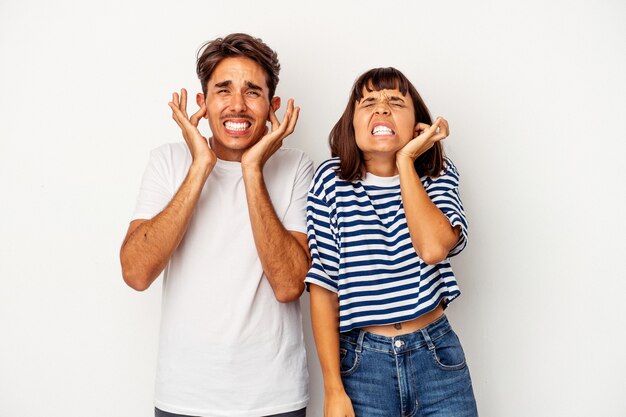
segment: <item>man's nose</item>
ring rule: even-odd
[[[235,112],[241,112],[246,110],[246,106],[244,96],[241,94],[233,94],[231,99],[230,104],[231,109]]]

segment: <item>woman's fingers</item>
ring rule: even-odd
[[[425,123],[418,123],[417,125],[415,138],[416,137],[422,135],[423,133],[431,127],[432,126]]]
[[[440,117],[436,119],[436,123],[432,125],[438,127],[435,129],[431,138],[432,141],[439,141],[446,138],[449,134],[449,126],[447,120],[444,119]]]
[[[433,141],[437,141],[441,140],[445,138],[449,135],[449,126],[448,121],[441,117],[439,117],[433,122],[432,126],[425,123],[418,123],[416,128],[417,136],[421,136],[425,139]]]

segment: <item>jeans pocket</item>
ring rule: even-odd
[[[356,352],[356,346],[353,345],[347,342],[340,342],[340,346],[339,350],[340,356],[340,372],[341,376],[348,376],[354,373],[357,369],[359,365],[360,359],[360,354]]]
[[[441,369],[453,371],[456,370],[460,370],[466,367],[466,361],[463,349],[457,336],[452,329],[451,330],[432,342],[435,347],[431,352],[436,365]]]

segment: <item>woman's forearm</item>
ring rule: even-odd
[[[327,395],[331,393],[344,390],[340,374],[339,342],[338,321],[338,301],[337,294],[327,290],[317,285],[310,285],[311,303],[311,314],[313,331],[320,363],[324,380],[325,391]]]
[[[458,228],[453,228],[445,215],[430,199],[419,178],[411,161],[407,159],[406,161],[398,161],[398,167],[400,179],[400,185],[403,205],[410,234],[413,245],[419,256],[428,264],[435,264],[446,258],[449,252],[458,241],[460,232]]]

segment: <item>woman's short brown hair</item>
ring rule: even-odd
[[[353,120],[356,105],[363,97],[363,91],[379,91],[385,89],[398,89],[403,95],[410,94],[415,110],[415,123],[421,123],[432,124],[430,113],[413,84],[397,69],[390,67],[371,69],[360,76],[354,83],[346,109],[331,131],[329,138],[332,156],[340,158],[340,165],[337,172],[340,178],[347,181],[354,181],[362,179],[367,171],[362,151],[357,147],[354,130]],[[444,155],[443,148],[440,142],[436,142],[432,147],[417,158],[414,163],[416,171],[419,176],[427,175],[437,178],[444,167]]]
[[[264,43],[262,40],[243,33],[234,33],[225,37],[206,42],[199,50],[197,56],[197,75],[201,82],[203,92],[206,96],[208,82],[215,68],[223,59],[233,57],[243,57],[251,59],[259,64],[265,71],[267,80],[267,84],[269,91],[269,99],[273,98],[279,79],[280,66],[277,53]]]

